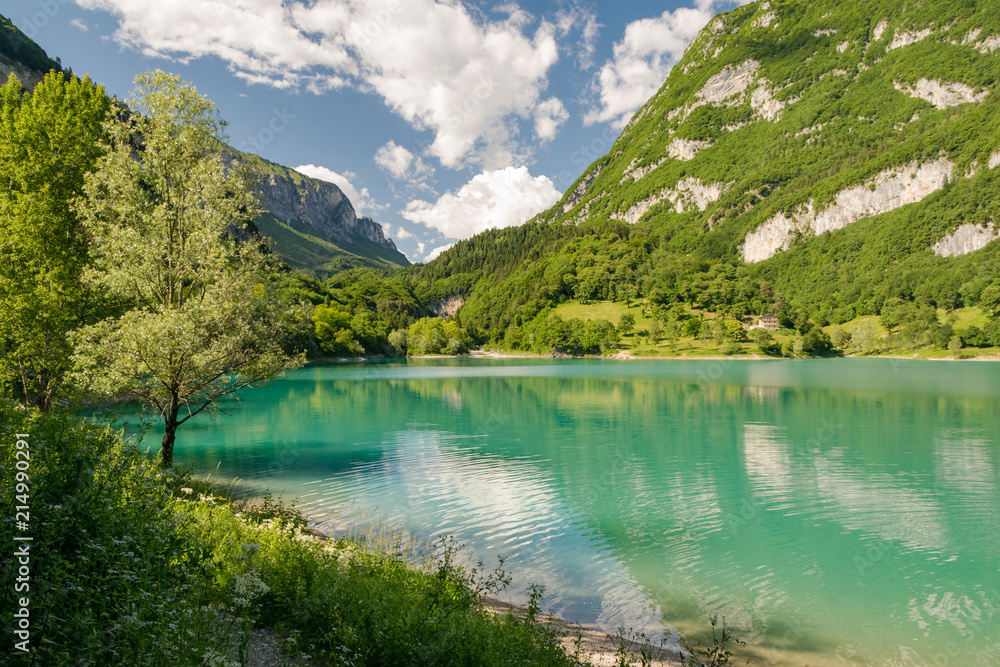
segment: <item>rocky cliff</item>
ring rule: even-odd
[[[358,217],[352,203],[337,185],[309,177],[288,168],[252,155],[240,153],[228,146],[223,149],[224,160],[240,159],[251,163],[261,175],[260,187],[262,204],[268,213],[255,222],[264,235],[270,237],[274,251],[293,267],[323,275],[355,266],[364,266],[390,268],[409,265],[409,261],[385,235],[382,226],[368,217]]]
[[[351,202],[335,184],[320,181],[301,175],[297,182],[290,177],[272,173],[265,176],[261,184],[261,191],[265,201],[265,206],[273,216],[286,221],[297,221],[310,227],[323,236],[335,242],[354,243],[362,239],[388,250],[398,252],[393,241],[385,237],[381,225],[366,217],[358,217]]]

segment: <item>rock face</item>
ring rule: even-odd
[[[883,172],[867,182],[839,192],[832,206],[816,213],[812,200],[790,218],[783,213],[778,214],[746,236],[741,252],[745,262],[754,263],[769,259],[782,250],[787,250],[796,234],[816,235],[841,229],[859,220],[891,211],[906,205],[916,203],[947,185],[952,179],[955,164],[943,157],[936,161],[922,165],[914,164]]]
[[[571,195],[567,199],[563,205],[563,212],[565,213],[570,211],[580,202],[592,183],[601,173],[603,166],[599,166],[586,176],[578,185]]]
[[[1000,238],[992,225],[986,225],[964,224],[933,246],[935,254],[942,257],[953,257],[965,255],[982,249],[990,243]]]
[[[265,206],[271,214],[285,222],[296,222],[309,226],[322,236],[335,242],[354,243],[362,239],[391,251],[397,250],[392,240],[385,238],[381,225],[366,217],[359,218],[349,200],[336,185],[302,176],[299,184],[289,178],[270,173],[264,180],[261,186]]]
[[[667,147],[668,155],[672,158],[683,161],[688,161],[692,159],[702,150],[711,146],[713,142],[709,141],[701,141],[676,138]]]
[[[913,97],[923,99],[940,109],[944,109],[962,104],[983,102],[989,94],[989,90],[984,90],[977,93],[972,87],[962,83],[944,82],[922,78],[913,86],[895,81],[895,88]]]
[[[0,83],[5,83],[12,72],[15,75],[26,89],[31,90],[44,78],[44,73],[37,70],[32,70],[0,53]]]
[[[631,207],[625,213],[612,216],[616,219],[635,224],[655,205],[664,201],[669,201],[674,204],[674,210],[678,213],[694,210],[703,211],[712,203],[717,202],[721,197],[725,189],[723,184],[719,183],[702,184],[699,179],[688,178],[679,182],[672,188],[667,188],[659,192]]]
[[[464,304],[464,299],[460,296],[456,295],[431,303],[429,306],[430,310],[437,316],[447,319],[455,316]]]

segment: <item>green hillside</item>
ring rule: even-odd
[[[266,212],[254,221],[259,232],[270,240],[270,247],[283,261],[293,268],[323,277],[356,267],[396,269],[406,261],[404,256],[402,262],[398,258],[399,253],[378,246],[363,239],[353,244],[336,243],[320,236],[308,226],[293,221],[285,222]]]
[[[995,89],[1000,74],[1000,14],[995,3],[928,0],[921,2],[825,2],[795,1],[753,3],[717,17],[702,31],[656,95],[635,115],[607,156],[592,164],[558,204],[517,231],[492,231],[458,244],[422,272],[429,290],[466,289],[461,322],[499,341],[510,326],[524,326],[547,308],[566,301],[645,299],[665,312],[675,305],[699,306],[734,318],[773,313],[798,329],[851,321],[906,304],[916,313],[979,305],[984,288],[1000,281],[996,220],[1000,203],[1000,101]]]
[[[49,57],[43,49],[29,38],[8,19],[0,14],[0,56],[22,65],[27,69],[43,74],[52,69],[61,71],[61,66]]]

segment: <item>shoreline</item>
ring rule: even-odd
[[[322,366],[328,364],[364,363],[372,361],[405,361],[410,359],[431,360],[460,359],[538,359],[561,360],[609,360],[628,361],[632,360],[655,361],[723,361],[727,360],[742,361],[788,361],[850,359],[892,359],[904,361],[949,362],[1000,362],[1000,355],[980,355],[960,358],[946,357],[938,358],[896,355],[851,355],[791,358],[763,356],[754,354],[722,355],[718,354],[665,356],[661,355],[634,355],[628,350],[623,350],[611,355],[587,355],[581,356],[557,354],[539,354],[527,352],[504,352],[490,351],[479,349],[464,355],[418,355],[397,358],[375,357],[340,358],[325,358],[310,360],[304,367]]]
[[[539,623],[551,625],[560,634],[560,642],[570,655],[577,651],[579,656],[595,667],[612,667],[619,664],[618,657],[619,646],[616,642],[616,637],[594,627],[577,623],[547,612],[542,611],[538,616]],[[624,643],[631,657],[640,661],[644,652],[653,658],[647,664],[651,667],[681,667],[683,663],[683,656],[680,652],[660,647],[650,643],[643,643],[625,639]],[[479,602],[487,612],[496,615],[511,613],[521,617],[527,614],[527,608],[490,596],[482,595]],[[306,517],[309,522],[306,532],[321,543],[337,539],[328,532],[315,527],[310,519]]]

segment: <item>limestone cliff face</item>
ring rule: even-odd
[[[44,72],[27,68],[23,64],[12,59],[1,53],[0,54],[0,83],[5,83],[12,72],[27,90],[32,90],[44,77]]]
[[[366,217],[358,217],[351,202],[336,185],[303,176],[298,184],[291,178],[282,175],[270,174],[263,179],[261,190],[265,206],[271,214],[285,222],[296,222],[309,226],[321,235],[335,242],[354,243],[362,239],[389,250],[396,251],[396,247],[392,240],[386,238],[381,225]]]

